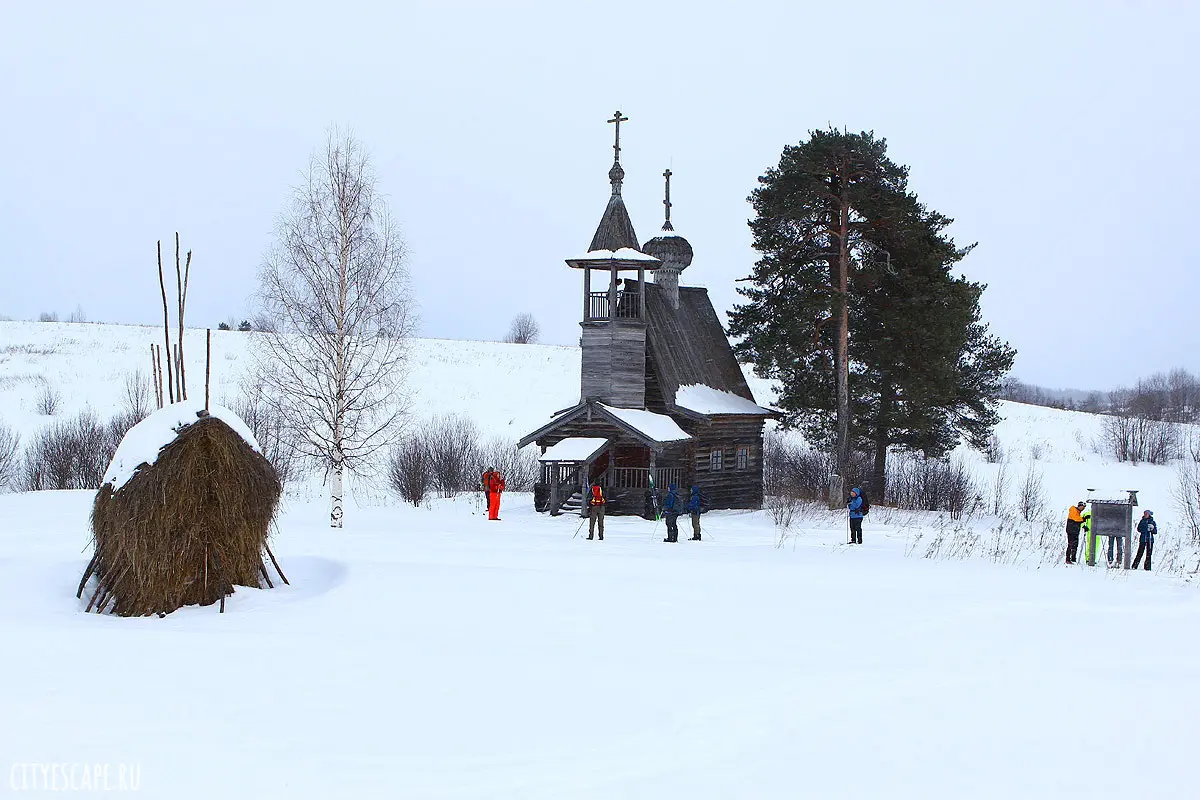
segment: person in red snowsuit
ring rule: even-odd
[[[501,494],[505,488],[505,483],[501,474],[492,467],[483,474],[481,481],[487,496],[488,506],[488,520],[499,520],[499,511]]]

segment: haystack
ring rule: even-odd
[[[95,554],[78,588],[80,598],[91,574],[98,579],[88,607],[102,612],[110,606],[121,617],[169,613],[183,606],[222,603],[235,585],[259,588],[272,585],[263,558],[267,555],[278,573],[279,567],[268,547],[269,530],[281,495],[281,484],[273,467],[261,453],[249,429],[234,413],[214,405],[210,410],[186,401],[160,409],[129,431],[116,454],[94,502],[91,519]]]

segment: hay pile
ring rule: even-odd
[[[266,543],[283,488],[270,462],[234,428],[244,426],[230,424],[202,409],[186,417],[195,420],[179,428],[149,463],[141,463],[130,475],[105,481],[95,499],[91,517],[95,554],[81,582],[79,596],[93,573],[98,581],[89,606],[103,612],[110,604],[113,612],[122,616],[165,614],[187,605],[220,603],[238,585],[260,588],[272,585],[262,558],[265,552],[279,569]],[[130,431],[130,435],[173,407],[167,407]]]

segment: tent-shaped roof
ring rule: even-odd
[[[611,407],[595,401],[585,401],[568,410],[556,415],[550,422],[522,438],[518,443],[518,447],[523,447],[586,415],[596,417],[655,450],[661,450],[665,444],[691,438],[674,420],[665,415],[638,409],[630,409]]]
[[[754,404],[754,397],[730,346],[728,339],[704,288],[679,287],[679,308],[673,308],[662,286],[648,283],[646,287],[647,323],[647,342],[665,402],[668,406],[687,407],[676,397],[680,387],[695,385],[736,396]]]

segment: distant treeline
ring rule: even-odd
[[[1166,373],[1157,373],[1140,380],[1131,388],[1123,387],[1108,391],[1065,389],[1052,389],[1009,378],[1002,385],[999,399],[1068,410],[1129,416],[1158,421],[1194,423],[1200,422],[1200,379],[1181,367]]]

